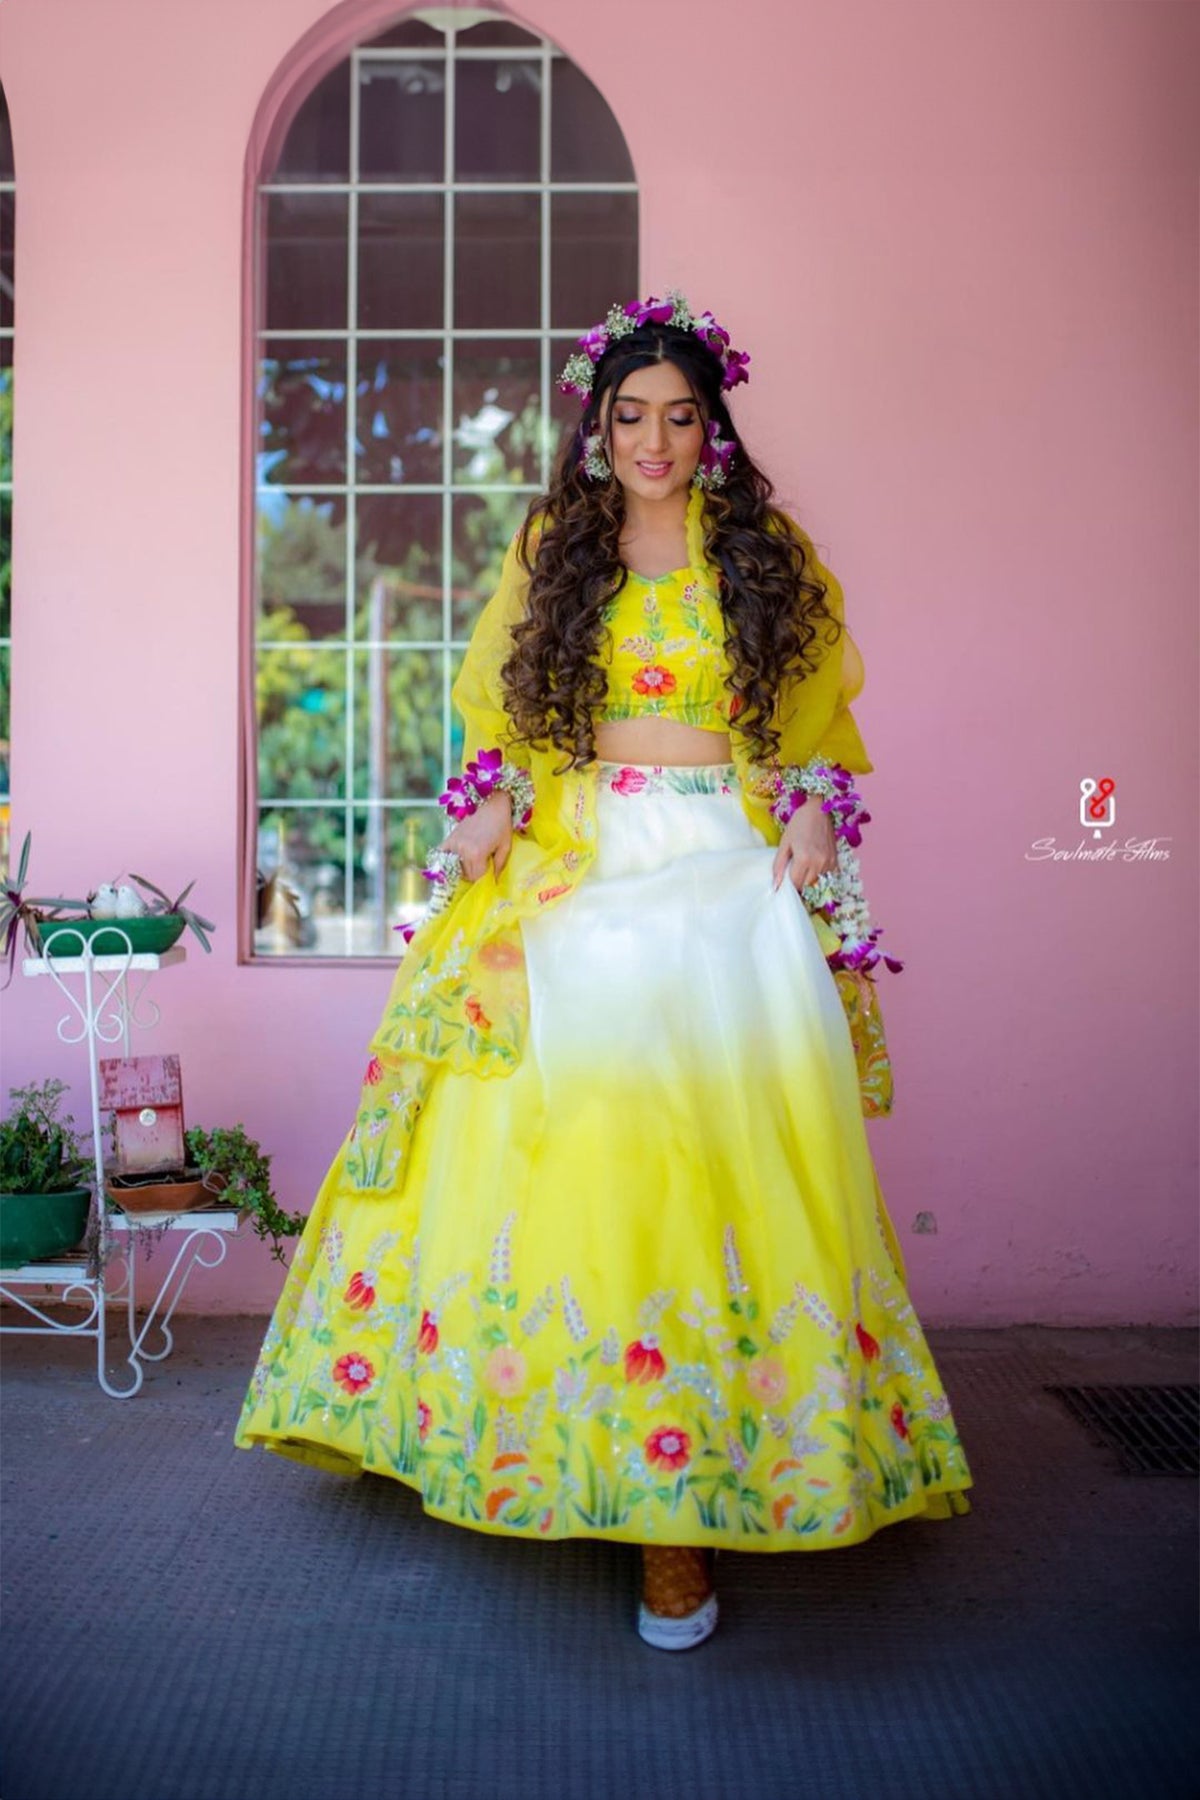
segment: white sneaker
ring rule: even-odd
[[[642,1601],[639,1606],[638,1631],[641,1638],[654,1647],[666,1650],[684,1650],[700,1644],[713,1634],[718,1620],[718,1597],[713,1591],[696,1611],[682,1617],[673,1617],[656,1614]]]

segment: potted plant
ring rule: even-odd
[[[15,880],[0,893],[0,951],[8,957],[10,979],[15,962],[18,933],[21,927],[34,954],[51,953],[61,957],[81,954],[88,939],[94,954],[123,954],[127,951],[161,953],[175,943],[185,930],[190,928],[207,954],[211,948],[207,935],[216,926],[184,904],[195,882],[190,882],[174,899],[147,878],[131,874],[128,884],[119,880],[98,885],[82,901],[61,896],[25,899],[23,894],[31,846],[31,832],[25,835]]]
[[[306,1214],[285,1212],[279,1205],[271,1183],[270,1159],[240,1123],[207,1131],[190,1127],[184,1135],[188,1166],[175,1177],[156,1174],[143,1180],[111,1178],[108,1183],[109,1199],[132,1214],[178,1211],[198,1205],[221,1206],[247,1212],[256,1235],[272,1241],[271,1255],[277,1260],[284,1261],[282,1239],[299,1235],[304,1229]],[[172,1188],[189,1191],[182,1204],[171,1204]],[[147,1205],[133,1197],[149,1195],[159,1204]]]
[[[9,1090],[10,1111],[0,1125],[0,1267],[15,1268],[74,1249],[85,1235],[90,1203],[90,1187],[82,1180],[91,1163],[70,1115],[60,1115],[61,1098],[68,1086],[58,1079]]]

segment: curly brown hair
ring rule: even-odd
[[[705,425],[716,419],[721,437],[736,444],[724,486],[708,493],[704,549],[717,570],[730,670],[726,684],[736,698],[730,727],[745,736],[754,761],[769,762],[778,750],[780,733],[772,718],[783,678],[811,673],[821,658],[812,648],[823,620],[833,628],[822,640],[834,645],[842,628],[825,603],[826,586],[810,572],[804,547],[772,500],[774,486],[742,444],[722,396],[720,363],[692,332],[652,322],[611,343],[595,368],[593,390],[577,426],[563,433],[547,492],[532,501],[521,531],[517,553],[531,577],[525,613],[512,629],[513,647],[500,672],[516,741],[552,745],[566,754],[563,770],[595,761],[595,717],[606,696],[606,672],[597,660],[606,630],[603,610],[628,579],[618,544],[626,516],[620,481],[594,482],[581,467],[585,438],[599,431],[606,395],[615,396],[630,373],[658,361],[669,360],[686,379]],[[603,436],[610,459],[611,412]]]

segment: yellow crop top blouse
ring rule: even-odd
[[[703,571],[688,566],[652,580],[630,572],[620,592],[609,602],[604,615],[612,646],[599,657],[607,676],[607,697],[598,717],[606,722],[659,715],[704,729],[725,733],[729,728],[729,704],[735,697],[724,684],[728,671],[722,613],[716,589]]]

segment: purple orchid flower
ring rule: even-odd
[[[722,387],[729,390],[740,383],[749,381],[748,366],[751,359],[749,353],[732,350],[726,350],[724,358],[725,368]]]

